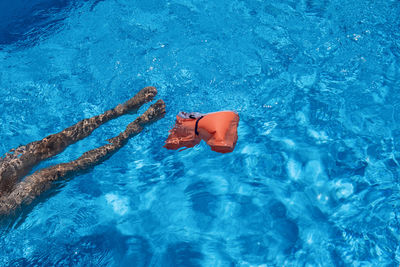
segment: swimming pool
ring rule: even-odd
[[[399,21],[400,3],[396,1],[231,1],[93,0],[85,1],[41,0],[35,5],[19,0],[12,4],[1,2],[0,45],[0,125],[1,133],[0,154],[63,129],[84,118],[98,114],[132,97],[141,87],[155,85],[167,105],[166,117],[148,128],[112,157],[88,173],[75,177],[15,218],[1,223],[0,265],[163,266],[398,266],[400,262],[399,209],[400,117],[399,71],[400,43]],[[221,155],[213,152],[203,143],[198,147],[180,152],[161,148],[178,111],[209,112],[228,109],[237,110],[240,116],[238,143],[233,153]],[[130,115],[112,121],[96,130],[90,137],[70,147],[62,154],[41,164],[38,168],[75,159],[87,150],[106,144],[106,140],[122,131],[136,116]]]

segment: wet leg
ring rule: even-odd
[[[51,167],[40,170],[27,177],[16,185],[13,191],[7,196],[0,198],[0,215],[5,215],[16,209],[21,205],[30,203],[43,192],[50,188],[53,182],[58,180],[67,178],[80,173],[104,161],[125,145],[130,138],[140,133],[145,125],[149,124],[163,117],[165,113],[165,104],[162,100],[158,100],[156,103],[149,107],[147,111],[127,126],[126,130],[115,137],[108,140],[111,143],[89,151],[85,153],[80,157],[72,162],[55,165]]]
[[[101,125],[113,119],[125,114],[135,112],[145,103],[151,101],[157,93],[156,87],[145,87],[131,99],[100,115],[95,116],[89,119],[85,119],[70,127],[58,133],[48,136],[42,140],[33,142],[11,151],[13,153],[7,153],[4,157],[0,159],[0,197],[12,191],[14,186],[21,178],[29,173],[33,167],[41,161],[56,155],[64,150],[68,146],[88,136],[97,128]]]

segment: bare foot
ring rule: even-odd
[[[151,123],[158,120],[164,116],[166,112],[165,107],[165,102],[161,99],[157,101],[157,102],[150,106],[148,110],[142,115],[143,121],[143,123]]]
[[[143,104],[151,101],[157,94],[157,89],[154,87],[150,86],[144,88],[138,92],[135,96],[124,103],[123,102],[122,106],[127,109],[128,112],[137,111],[138,108]]]

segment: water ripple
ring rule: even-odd
[[[167,105],[167,117],[147,128],[111,158],[87,173],[76,177],[35,205],[29,206],[23,215],[1,224],[0,265],[54,265],[191,266],[398,266],[400,258],[399,164],[400,160],[399,97],[399,3],[395,1],[206,1],[128,1],[56,1],[44,0],[35,5],[31,4],[13,20],[6,14],[0,22],[0,97],[1,153],[58,131],[85,117],[100,113],[128,99],[142,86],[155,85]],[[238,142],[234,153],[222,155],[215,153],[203,142],[195,148],[180,152],[164,150],[162,145],[179,111],[209,112],[227,109],[238,110],[240,117]],[[55,158],[43,163],[39,167],[72,160],[89,149],[106,143],[106,139],[119,133],[133,118],[133,114],[111,122],[98,129],[87,139],[72,146]],[[22,7],[17,0],[12,6],[17,11]],[[10,33],[5,41],[5,30]]]

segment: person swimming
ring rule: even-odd
[[[228,153],[234,150],[238,138],[237,129],[239,121],[239,115],[233,111],[221,111],[205,114],[203,114],[196,112],[189,113],[181,112],[176,116],[176,122],[174,126],[170,131],[170,133],[165,143],[164,147],[171,150],[176,150],[183,147],[190,148],[198,144],[203,140],[210,146],[213,151],[221,153]]]
[[[38,196],[43,192],[51,188],[53,182],[78,174],[104,161],[116,152],[126,144],[128,140],[141,132],[145,126],[162,118],[165,114],[165,104],[163,100],[159,100],[148,108],[144,113],[128,125],[125,130],[115,137],[108,140],[110,143],[87,152],[77,159],[67,163],[63,163],[51,166],[37,171],[30,175],[26,176],[37,164],[64,151],[68,146],[77,142],[90,135],[96,128],[109,121],[123,115],[130,113],[134,113],[144,104],[153,100],[157,93],[156,87],[146,87],[139,91],[134,97],[122,104],[117,105],[116,107],[101,114],[88,119],[85,119],[66,129],[58,133],[50,135],[41,140],[24,145],[10,151],[4,157],[0,158],[0,215],[6,215],[14,211],[23,205],[28,205]],[[26,177],[21,181],[24,176]]]

